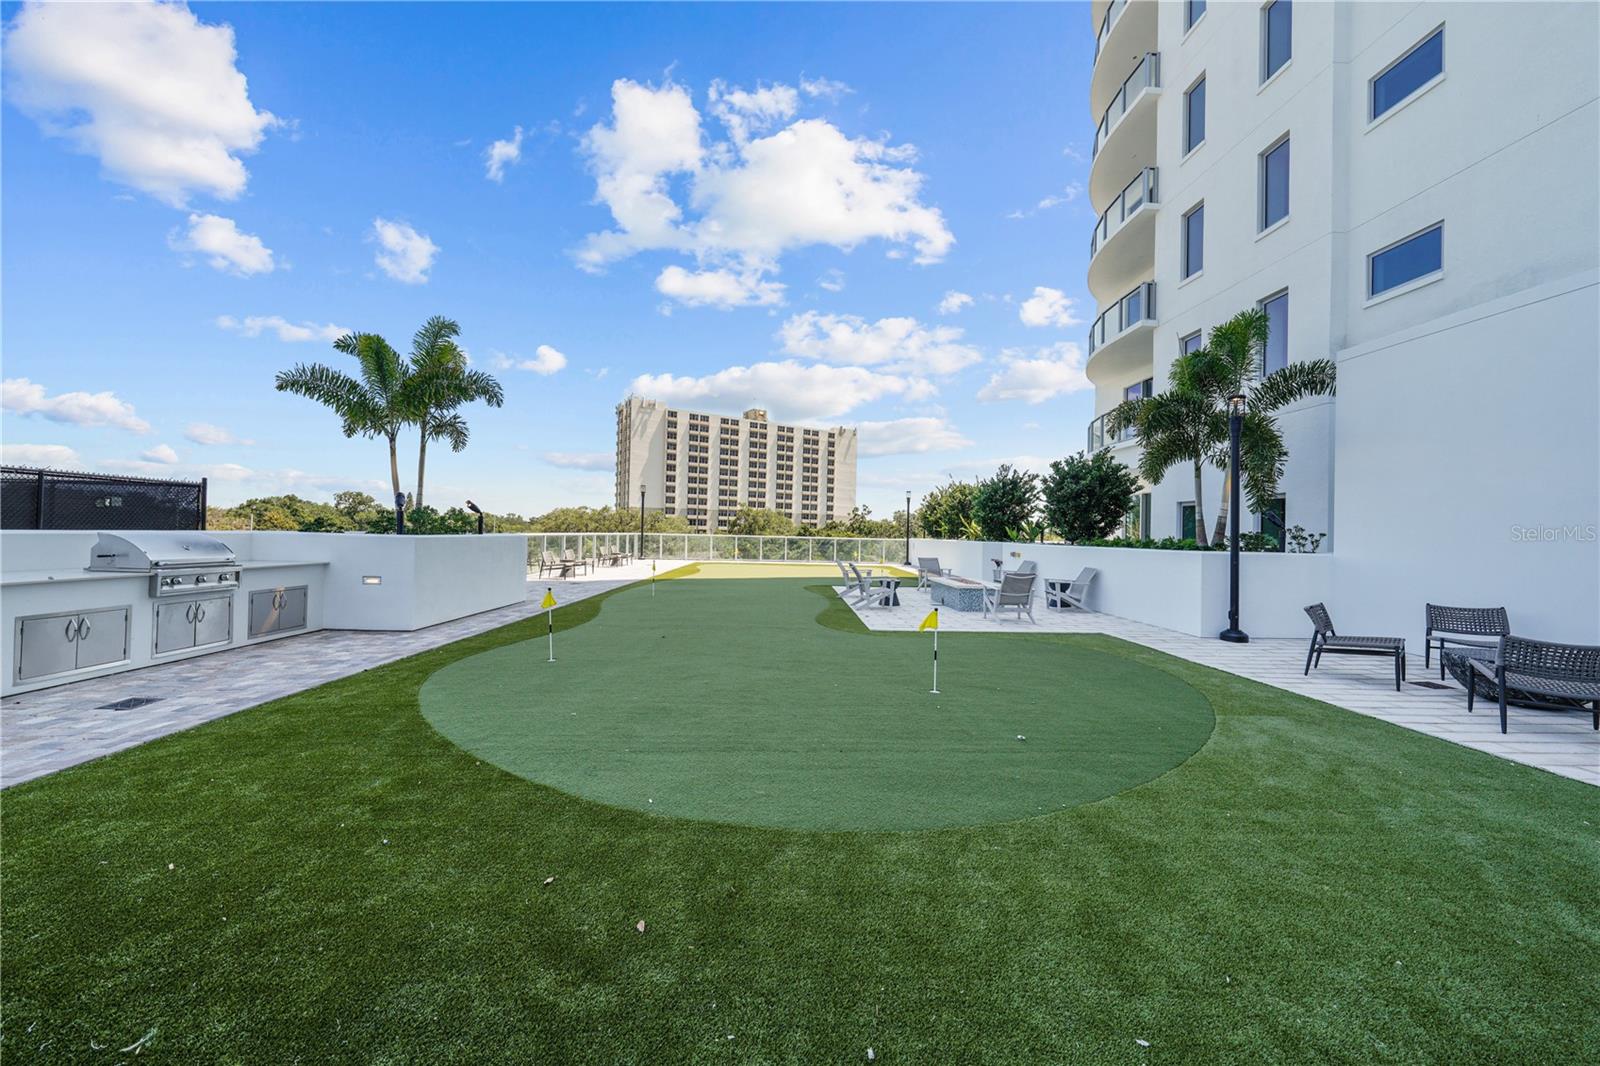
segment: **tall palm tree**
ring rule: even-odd
[[[481,400],[493,407],[503,406],[503,389],[496,379],[485,373],[470,369],[465,354],[454,341],[461,330],[456,322],[442,316],[432,316],[413,337],[409,368],[411,376],[410,391],[416,402],[415,414],[420,436],[416,493],[416,506],[423,505],[427,447],[430,440],[443,440],[457,453],[466,446],[469,436],[467,424],[457,409],[467,403]]]
[[[334,349],[358,360],[359,378],[320,364],[299,364],[276,375],[276,389],[310,398],[332,409],[340,417],[345,436],[384,437],[388,443],[392,487],[395,495],[401,493],[396,442],[401,428],[415,420],[416,407],[409,366],[380,335],[350,332],[333,341]]]
[[[1186,463],[1192,466],[1195,490],[1195,534],[1202,547],[1207,545],[1201,496],[1202,465],[1213,457],[1217,431],[1215,411],[1209,399],[1199,392],[1179,386],[1180,367],[1175,363],[1171,371],[1169,389],[1151,396],[1124,401],[1106,415],[1108,434],[1119,435],[1130,428],[1137,430],[1141,444],[1139,474],[1149,485],[1159,482],[1171,467]]]
[[[1274,413],[1284,406],[1309,396],[1334,395],[1336,386],[1336,366],[1326,358],[1290,362],[1270,374],[1265,373],[1265,353],[1269,337],[1269,321],[1265,312],[1258,308],[1242,311],[1211,331],[1204,347],[1191,354],[1191,362],[1184,368],[1189,385],[1206,395],[1225,412],[1229,398],[1238,394],[1247,397],[1241,433],[1242,484],[1255,512],[1263,515],[1275,495],[1287,454]],[[1225,434],[1213,462],[1224,474],[1221,498],[1213,540],[1220,542],[1226,534],[1232,490],[1229,449]]]

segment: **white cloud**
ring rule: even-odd
[[[938,306],[938,312],[942,315],[954,314],[973,304],[973,297],[965,292],[950,290],[945,293]]]
[[[785,353],[832,364],[869,367],[918,376],[951,374],[982,359],[977,348],[960,342],[964,331],[952,326],[924,326],[912,317],[890,317],[870,323],[856,315],[839,315],[808,311],[786,320],[778,335]]]
[[[187,440],[205,446],[226,445],[230,444],[245,445],[254,444],[251,440],[239,438],[226,428],[211,423],[190,423],[186,428],[184,435]]]
[[[503,181],[505,168],[519,162],[521,158],[521,150],[524,134],[523,128],[519,125],[515,127],[511,139],[495,140],[485,152],[487,178],[498,183]]]
[[[613,470],[615,458],[610,452],[543,452],[540,457],[548,464],[563,468],[589,470]]]
[[[278,315],[262,316],[246,316],[242,320],[229,315],[221,315],[214,322],[221,329],[237,332],[246,337],[258,337],[267,331],[273,332],[280,341],[291,342],[332,341],[352,331],[345,327],[332,324],[320,324],[309,321],[293,323]]]
[[[1006,215],[1007,219],[1018,220],[1028,218],[1045,211],[1076,201],[1083,191],[1082,184],[1074,182],[1064,187],[1061,192],[1047,195],[1039,200],[1032,209],[1024,210],[1013,210]]]
[[[833,292],[844,291],[846,278],[843,272],[834,268],[826,271],[818,279],[817,284],[826,291]]]
[[[809,97],[826,99],[835,101],[844,95],[852,94],[854,90],[844,82],[821,77],[814,79],[807,79],[803,77],[800,80],[800,90]]]
[[[175,230],[169,236],[169,246],[179,252],[201,255],[212,268],[244,277],[272,272],[275,268],[274,255],[257,236],[242,232],[232,219],[210,214],[189,214],[187,221],[187,231]]]
[[[42,444],[5,443],[0,445],[0,458],[7,464],[49,467],[64,467],[82,464],[75,449],[62,445]]]
[[[141,434],[150,431],[149,423],[137,417],[133,405],[119,399],[110,391],[92,394],[80,391],[48,396],[45,387],[25,378],[5,379],[0,385],[0,408],[21,415],[34,414],[52,421],[87,426],[110,426]]]
[[[159,444],[141,453],[141,459],[150,462],[161,464],[175,464],[179,462],[179,457],[174,449],[168,444]]]
[[[974,443],[939,417],[913,417],[887,421],[866,421],[858,424],[860,454],[865,457],[905,454],[917,454],[970,447]]]
[[[497,369],[517,369],[529,371],[542,375],[551,375],[566,367],[568,360],[564,354],[548,344],[540,344],[535,351],[535,358],[523,359],[495,350],[491,350],[491,363]]]
[[[673,403],[713,402],[737,409],[752,406],[765,407],[778,419],[832,419],[858,406],[891,397],[914,401],[931,398],[933,390],[928,383],[856,367],[842,367],[787,360],[732,367],[701,377],[645,374],[633,379],[629,391]]]
[[[1084,372],[1084,358],[1080,346],[1073,342],[1060,342],[1031,354],[1012,349],[1001,353],[1001,367],[976,394],[981,402],[1021,400],[1029,404],[1038,404],[1057,396],[1093,389]]]
[[[709,306],[725,310],[740,306],[780,304],[786,287],[780,283],[762,280],[759,271],[745,271],[737,274],[727,269],[689,271],[677,265],[668,265],[657,278],[656,287],[659,292],[689,307]]]
[[[372,236],[381,248],[375,255],[375,263],[389,277],[408,284],[420,284],[428,282],[428,272],[440,249],[425,235],[419,233],[408,223],[374,218]]]
[[[244,191],[249,176],[239,156],[254,151],[278,119],[250,103],[245,75],[238,71],[232,27],[205,24],[184,4],[77,4],[29,3],[13,19],[4,38],[7,99],[36,120],[47,135],[65,138],[77,151],[97,157],[107,176],[181,208],[195,192],[232,200]]]
[[[1023,301],[1019,309],[1019,318],[1026,325],[1032,327],[1069,327],[1083,322],[1074,312],[1075,300],[1066,296],[1063,291],[1043,286],[1036,286],[1031,297]]]
[[[954,240],[939,210],[921,203],[923,176],[907,165],[916,157],[914,147],[863,138],[852,139],[823,119],[794,118],[800,103],[794,89],[779,84],[748,91],[713,83],[709,108],[729,130],[729,139],[706,141],[700,115],[687,89],[672,82],[658,88],[620,79],[612,85],[612,117],[590,129],[581,144],[596,182],[596,201],[610,209],[615,228],[589,235],[574,253],[579,266],[592,272],[642,251],[668,251],[694,256],[696,271],[762,278],[777,272],[782,254],[799,247],[824,244],[847,250],[869,240],[885,240],[895,254],[912,247],[918,262],[934,262],[944,257]]]

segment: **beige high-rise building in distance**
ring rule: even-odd
[[[811,428],[770,422],[763,409],[749,409],[740,418],[689,411],[632,395],[617,406],[615,493],[618,508],[638,507],[642,485],[646,509],[685,517],[693,528],[709,532],[725,528],[741,506],[776,511],[802,525],[815,526],[847,517],[856,505],[857,431],[849,427]]]

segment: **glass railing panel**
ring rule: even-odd
[[[1091,153],[1091,159],[1097,154],[1110,132],[1125,114],[1129,106],[1142,90],[1159,86],[1159,53],[1146,53],[1112,98],[1097,127]]]

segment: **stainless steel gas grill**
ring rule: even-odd
[[[150,596],[158,598],[216,592],[227,593],[239,587],[240,571],[235,554],[225,543],[203,533],[183,531],[100,533],[90,555],[88,570],[150,574]]]

